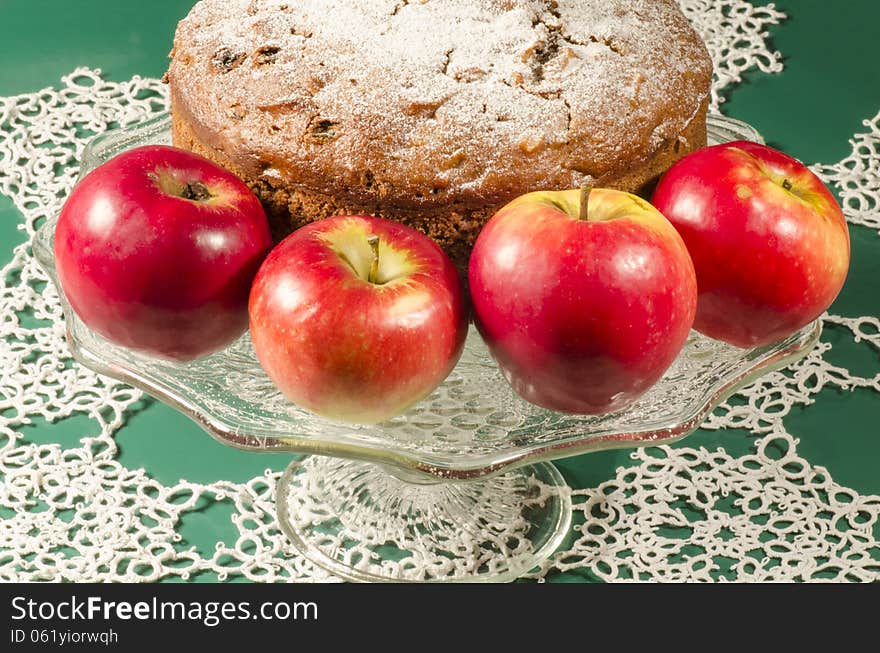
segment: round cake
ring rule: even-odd
[[[401,221],[433,237],[463,269],[480,228],[502,204],[530,190],[576,188],[586,183],[643,193],[677,158],[704,145],[712,66],[706,47],[672,0],[202,0],[177,27],[168,75],[175,145],[198,152],[240,176],[265,204],[276,238],[309,221],[337,214],[366,213]]]

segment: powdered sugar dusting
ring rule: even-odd
[[[241,147],[251,139],[262,140],[268,130],[278,135],[268,149],[274,158],[308,165],[317,175],[306,183],[317,184],[329,173],[353,180],[363,166],[404,186],[476,190],[503,186],[522,179],[524,166],[534,171],[524,179],[528,185],[572,185],[589,175],[598,178],[620,170],[621,163],[644,160],[665,142],[678,136],[707,97],[711,71],[705,49],[672,0],[202,0],[179,26],[169,78],[191,113],[209,129],[223,133],[229,148]],[[317,123],[333,125],[332,134],[314,130]]]

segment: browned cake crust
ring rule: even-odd
[[[169,71],[174,143],[204,155],[242,177],[263,201],[278,237],[309,221],[340,213],[373,213],[410,224],[437,240],[464,270],[470,248],[482,225],[498,207],[522,193],[537,189],[578,187],[585,182],[639,192],[651,184],[674,160],[706,144],[706,120],[712,64],[705,47],[672,0],[298,0],[202,0],[178,26]]]

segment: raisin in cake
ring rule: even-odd
[[[643,192],[675,160],[706,143],[705,123],[712,69],[708,50],[672,0],[201,0],[177,28],[167,79],[170,86],[174,143],[206,156],[245,179],[265,205],[277,237],[311,220],[342,213],[373,213],[410,224],[437,240],[463,269],[478,230],[500,205],[525,192],[538,189],[578,187],[585,182]]]

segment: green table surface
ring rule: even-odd
[[[864,130],[862,120],[873,117],[880,108],[880,3],[875,0],[846,0],[832,4],[824,0],[783,0],[774,4],[790,18],[771,29],[772,44],[784,54],[784,73],[771,75],[752,70],[727,96],[724,112],[755,125],[769,143],[806,162],[836,163],[850,153],[849,137]],[[193,6],[191,0],[155,0],[145,3],[92,0],[0,0],[0,95],[8,96],[57,85],[61,76],[81,65],[101,69],[108,80],[124,81],[135,75],[158,78],[164,72],[176,22]],[[132,469],[142,467],[161,482],[173,483],[182,477],[201,484],[223,479],[241,483],[269,468],[280,470],[289,462],[288,457],[241,452],[217,443],[181,414],[157,401],[148,400],[117,433],[121,463]],[[877,425],[880,414],[880,395],[869,391],[841,392],[824,390],[819,411],[795,408],[786,421],[787,429],[800,440],[799,454],[814,464],[825,466],[836,481],[863,494],[880,494],[880,436]],[[880,315],[877,282],[880,278],[880,241],[877,234],[861,226],[852,226],[852,264],[847,283],[830,311],[843,316]],[[582,455],[557,462],[573,487],[593,487],[614,475],[614,469],[631,464],[627,450]],[[234,528],[220,507],[189,514],[180,530],[185,540],[208,552],[218,540],[234,541]],[[85,417],[75,417],[53,424],[34,423],[24,429],[28,439],[72,445],[97,427]],[[746,432],[731,430],[699,430],[677,446],[724,447],[730,454],[746,454],[754,440]],[[0,261],[9,261],[13,247],[23,241],[19,216],[9,199],[0,195]],[[834,347],[839,363],[857,368],[866,350],[855,345]],[[554,576],[551,580],[572,581],[592,580],[588,575],[570,572]],[[196,580],[215,581],[210,574],[201,574]]]

